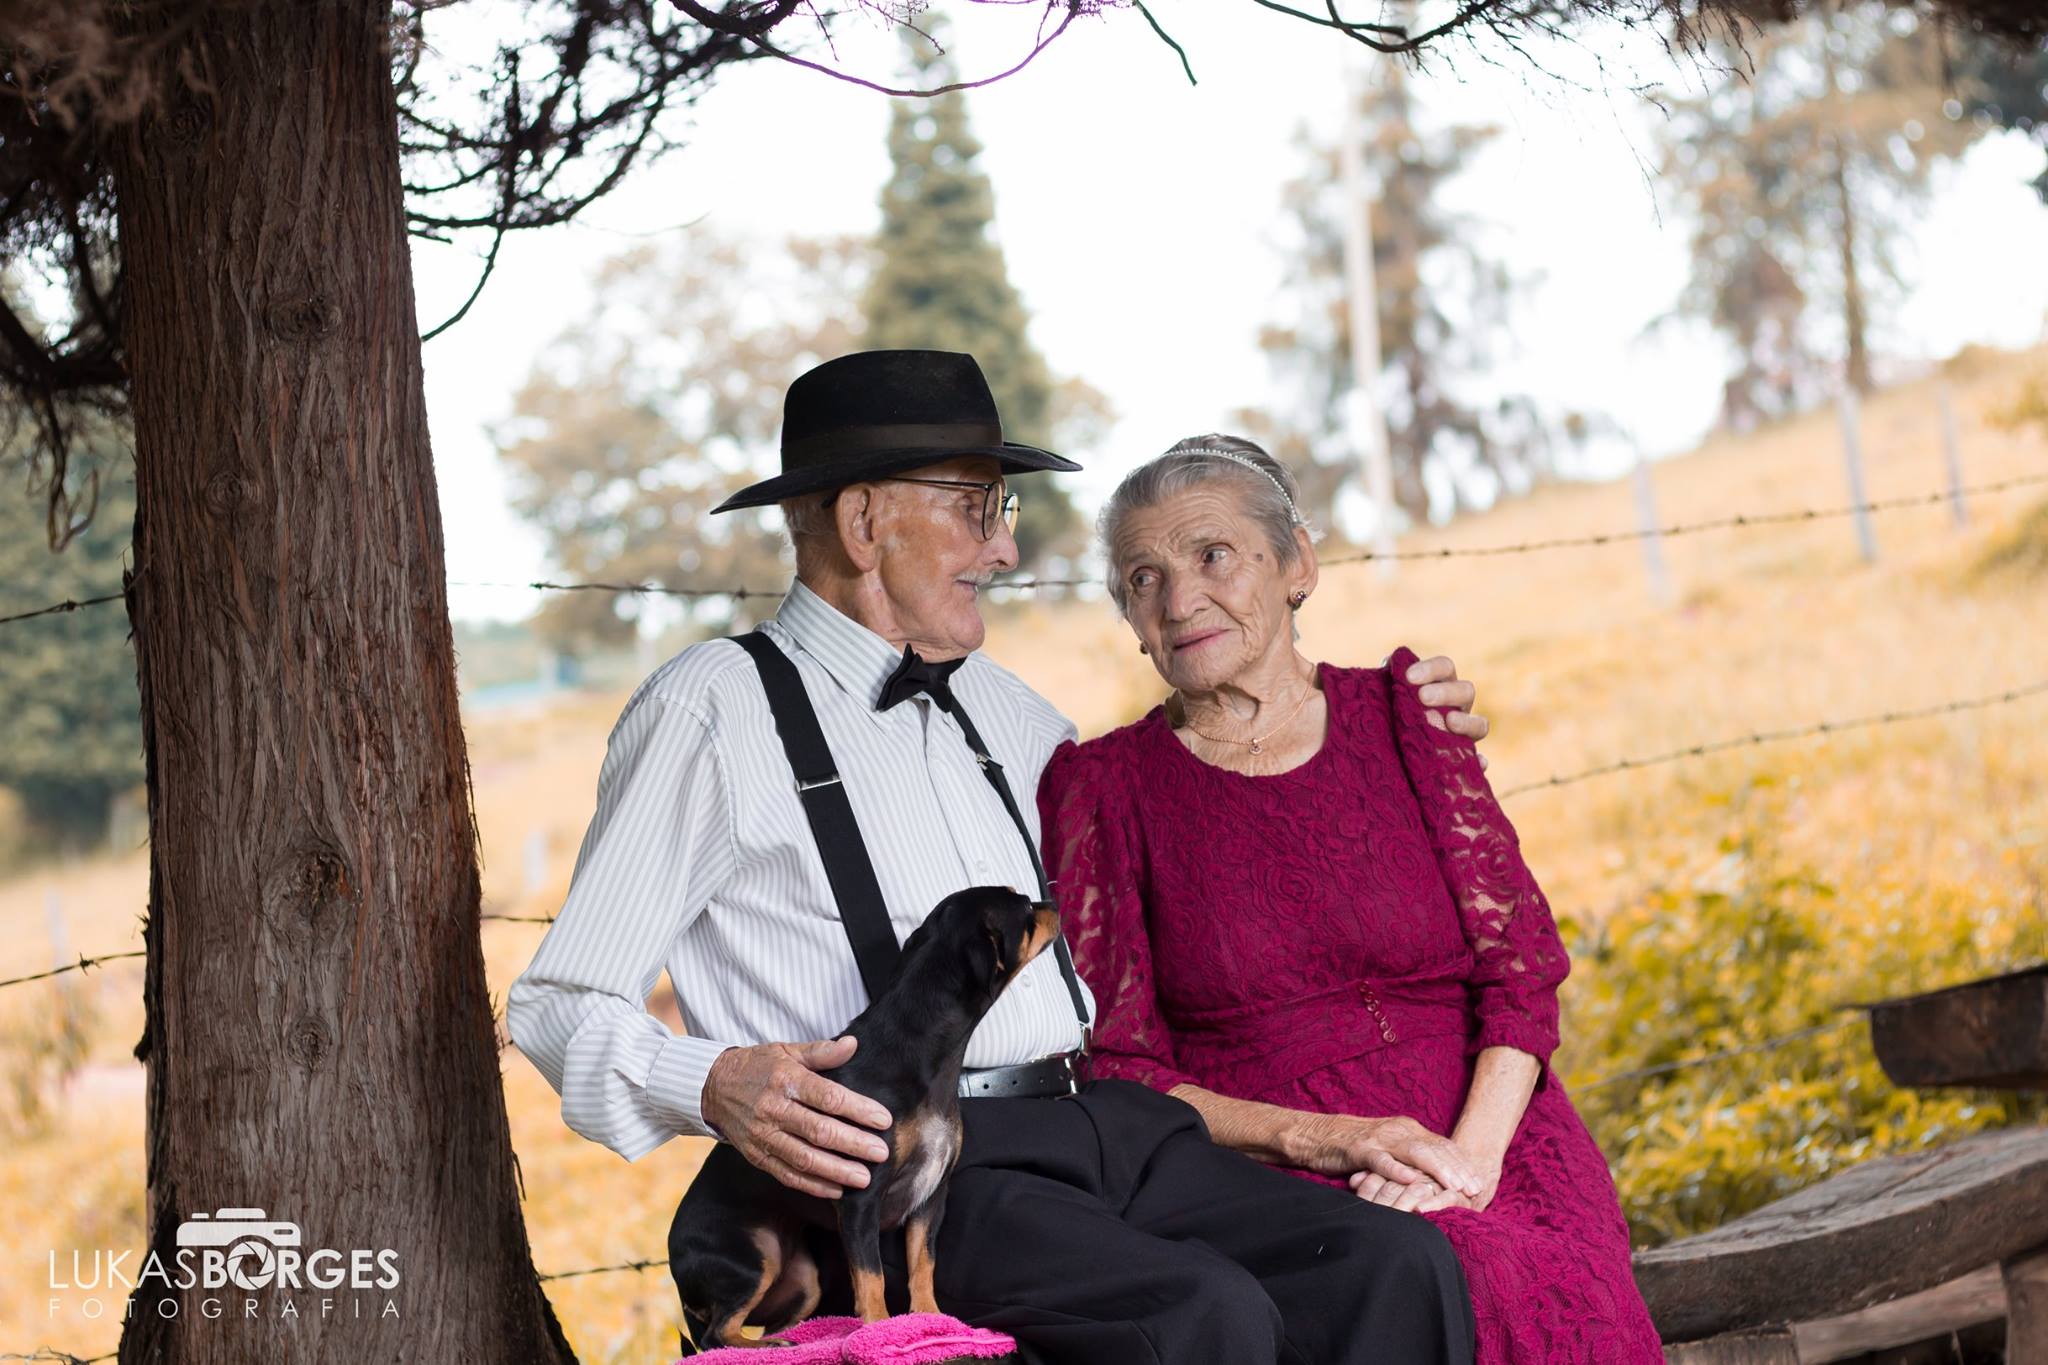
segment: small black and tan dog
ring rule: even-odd
[[[962,1139],[956,1086],[969,1036],[1010,980],[1056,937],[1057,912],[1005,887],[976,887],[946,897],[906,941],[893,983],[843,1030],[859,1043],[847,1064],[821,1074],[886,1106],[894,1122],[883,1134],[892,1155],[870,1166],[870,1183],[829,1202],[788,1188],[722,1142],[714,1149],[678,1207],[669,1235],[669,1252],[690,1337],[698,1346],[776,1346],[775,1334],[812,1315],[820,1299],[820,1275],[809,1241],[835,1224],[852,1277],[856,1311],[866,1321],[886,1317],[880,1238],[884,1229],[904,1228],[911,1311],[935,1312],[933,1246]],[[764,1330],[760,1339],[740,1335],[748,1324]]]

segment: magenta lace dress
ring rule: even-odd
[[[1405,672],[1416,656],[1403,647],[1380,669],[1321,669],[1330,717],[1328,740],[1313,759],[1288,773],[1252,778],[1202,763],[1174,735],[1162,707],[1123,729],[1056,753],[1040,784],[1040,804],[1068,937],[1098,1001],[1095,1072],[1168,1090],[1181,1083],[1306,1111],[1410,1117],[1445,1135],[1456,1125],[1480,1049],[1505,1044],[1543,1062],[1537,1089],[1507,1154],[1497,1194],[1485,1212],[1454,1209],[1427,1214],[1453,1242],[1468,1276],[1477,1320],[1479,1365],[1660,1365],[1663,1352],[1631,1275],[1628,1233],[1605,1161],[1547,1062],[1558,1040],[1556,990],[1569,965],[1546,903],[1482,774],[1472,741],[1432,726]]]

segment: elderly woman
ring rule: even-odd
[[[1450,730],[1404,678],[1415,656],[1403,647],[1378,669],[1317,665],[1297,651],[1291,622],[1318,586],[1316,558],[1288,471],[1250,441],[1212,435],[1183,442],[1123,480],[1102,516],[1113,596],[1172,695],[1138,722],[1053,756],[1038,792],[1074,957],[1098,996],[1094,1074],[1140,1081],[1193,1104],[1217,1141],[1376,1202],[1428,1216],[1458,1250],[1472,1288],[1481,1365],[1651,1365],[1662,1360],[1658,1337],[1632,1280],[1627,1230],[1605,1160],[1546,1063],[1558,1040],[1556,990],[1569,966],[1546,903],[1490,790],[1472,741]]]

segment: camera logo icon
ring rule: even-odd
[[[263,1208],[221,1208],[215,1214],[196,1213],[180,1224],[175,1238],[178,1247],[225,1248],[225,1270],[232,1281],[243,1289],[258,1289],[269,1285],[277,1269],[275,1248],[301,1246],[301,1228],[294,1222],[268,1220]]]

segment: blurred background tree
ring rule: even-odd
[[[127,617],[115,606],[99,606],[14,626],[0,657],[0,784],[22,798],[29,826],[7,822],[14,849],[0,848],[0,862],[16,861],[31,849],[76,851],[106,838],[113,804],[144,781],[139,696]],[[59,550],[52,550],[45,523],[46,499],[24,491],[44,489],[34,469],[32,424],[16,422],[0,450],[5,496],[0,496],[0,613],[104,595],[121,585],[134,523],[136,498],[128,431],[115,417],[81,416],[73,420],[74,442],[63,504],[85,507],[93,500],[84,487],[97,477],[97,511]]]
[[[1028,338],[1029,317],[993,236],[993,194],[960,92],[893,104],[888,138],[892,166],[874,239],[802,240],[743,247],[706,225],[691,226],[666,245],[628,251],[602,267],[587,315],[552,341],[492,436],[512,475],[514,509],[543,534],[551,561],[570,579],[687,588],[733,585],[778,592],[790,573],[772,509],[708,517],[709,508],[774,464],[783,391],[802,370],[857,347],[935,348],[973,353],[989,380],[1010,438],[1067,452],[1101,443],[1114,417],[1105,396],[1081,379],[1056,377]],[[573,656],[631,641],[651,598],[602,592],[552,593],[534,616],[534,630],[549,647]],[[1086,549],[1087,528],[1065,488],[1051,476],[1037,474],[1021,485],[1020,567],[1029,572],[1067,572]],[[774,610],[775,597],[690,601],[683,610],[706,633],[742,628]],[[950,57],[932,40],[905,29],[919,85],[941,85],[958,78]]]
[[[1992,121],[1965,117],[1957,71],[1940,33],[1909,10],[1855,5],[1815,13],[1710,46],[1722,77],[1697,96],[1669,98],[1659,172],[1692,222],[1692,275],[1679,303],[1679,314],[1704,319],[1727,338],[1737,355],[1724,391],[1723,420],[1738,430],[1810,406],[1827,392],[1836,373],[1861,394],[1874,388],[1870,335],[1874,319],[1891,305],[1901,276],[1897,252],[1928,192],[1934,164],[1960,155]],[[1822,306],[1833,320],[1823,328],[1813,314]]]
[[[770,613],[789,574],[773,509],[707,515],[726,495],[758,477],[758,460],[775,446],[784,389],[798,373],[854,345],[854,306],[864,247],[856,241],[798,240],[743,246],[695,225],[665,245],[628,251],[600,269],[586,316],[554,340],[515,397],[512,416],[492,432],[499,453],[512,473],[514,509],[543,533],[552,563],[574,580],[653,584],[673,589],[740,584],[771,594],[763,598],[689,600],[683,607],[711,633],[743,627]],[[653,599],[609,592],[550,593],[535,615],[533,628],[551,647],[571,655],[624,644]]]
[[[1472,381],[1486,371],[1517,284],[1486,248],[1480,224],[1450,208],[1445,191],[1499,130],[1485,125],[1430,125],[1401,63],[1388,61],[1355,107],[1363,128],[1383,384],[1395,501],[1412,518],[1490,504],[1503,488],[1524,492],[1537,474],[1547,445],[1543,427],[1528,399],[1517,396],[1481,397]],[[1285,192],[1291,264],[1284,279],[1294,318],[1265,328],[1260,343],[1283,387],[1297,396],[1291,408],[1239,419],[1299,472],[1311,517],[1331,525],[1333,504],[1348,483],[1363,487],[1362,470],[1346,436],[1343,401],[1353,386],[1352,344],[1343,252],[1346,214],[1354,213],[1335,141],[1303,133],[1307,167]]]
[[[2028,133],[2048,151],[2048,44],[2025,54],[1999,43],[1968,40],[1954,61],[1954,72],[1964,114],[1987,125]],[[2048,166],[2030,182],[2044,203],[2048,203]]]
[[[860,306],[866,325],[861,344],[874,348],[928,348],[972,353],[979,362],[996,398],[1007,438],[1064,452],[1108,424],[1108,400],[1081,379],[1057,380],[1028,336],[1029,314],[1009,277],[1002,249],[994,239],[994,199],[989,177],[977,162],[983,149],[971,130],[964,94],[956,91],[924,100],[900,99],[892,104],[888,140],[892,173],[881,194],[881,224],[874,241],[874,267]],[[1065,568],[1085,550],[1088,530],[1057,475],[1038,474],[1020,483],[1019,564],[1040,571]],[[918,88],[935,88],[961,78],[938,25],[927,36],[907,26],[902,31]]]

